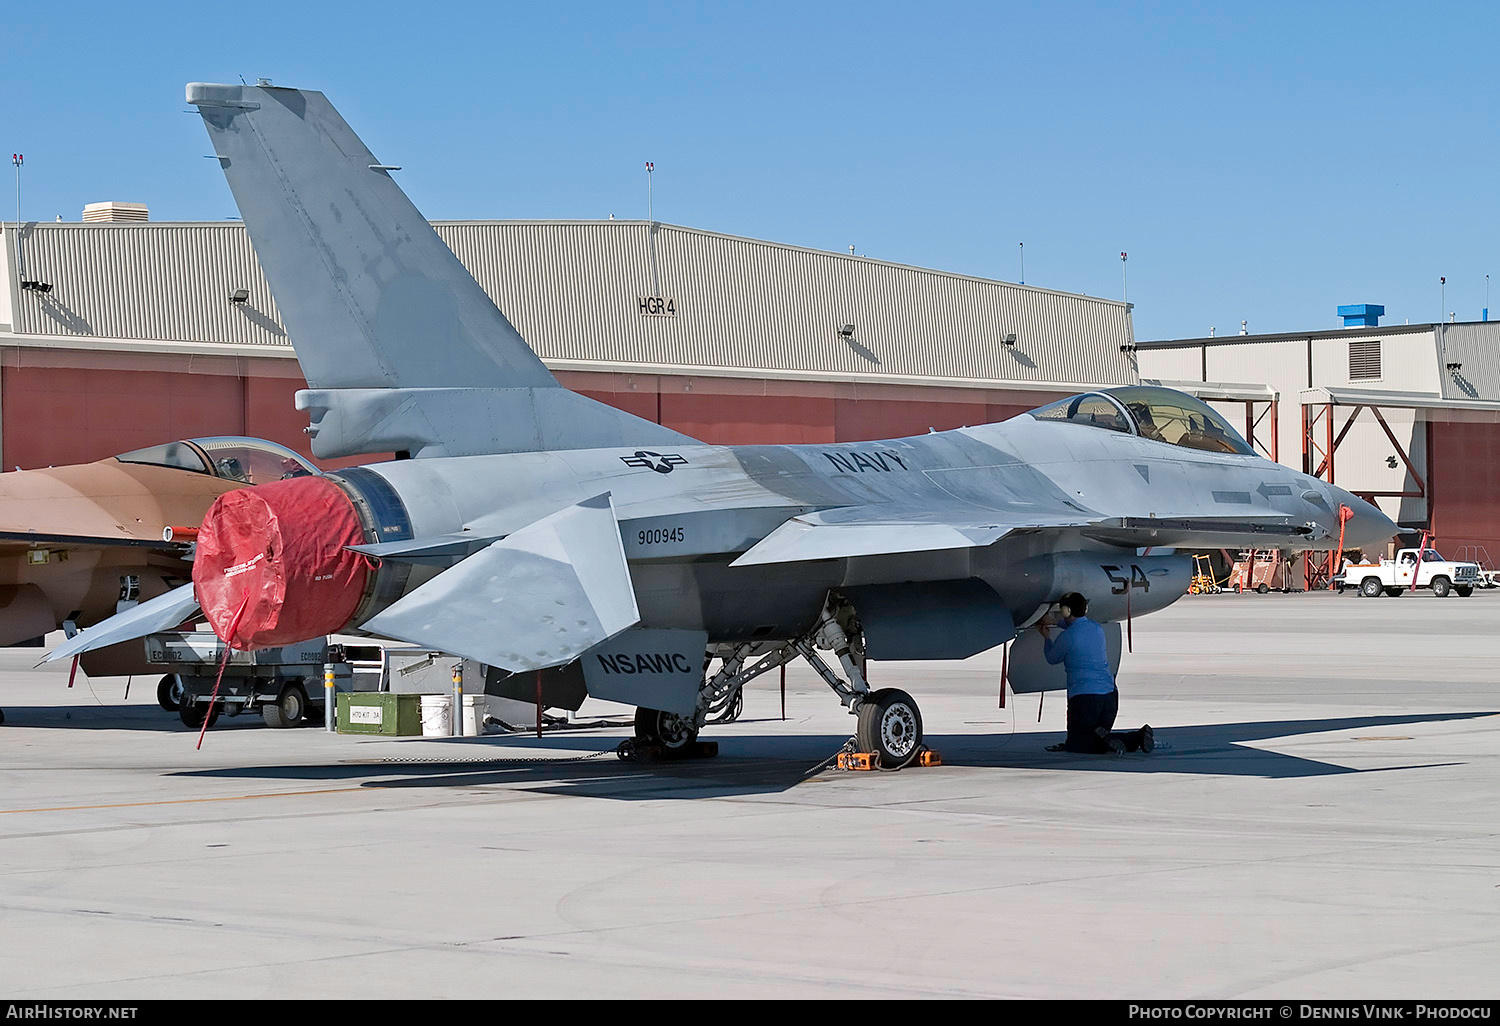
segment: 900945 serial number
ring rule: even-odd
[[[673,543],[681,543],[685,541],[685,530],[679,525],[678,527],[645,529],[636,531],[638,544],[645,546]]]

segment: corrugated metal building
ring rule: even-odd
[[[1229,392],[1223,382],[1255,383],[1278,400],[1277,445],[1281,462],[1332,480],[1375,501],[1403,526],[1435,529],[1447,554],[1456,555],[1467,546],[1483,546],[1500,559],[1500,322],[1469,322],[1350,327],[1322,331],[1150,341],[1138,343],[1141,375],[1194,390],[1205,397]],[[1260,432],[1269,437],[1269,423]]]
[[[644,221],[435,222],[440,234],[547,364],[570,387],[705,440],[730,443],[860,440],[998,420],[1081,388],[1136,382],[1130,309],[1125,303]],[[5,467],[81,461],[175,437],[219,433],[259,434],[307,451],[291,394],[303,385],[270,291],[240,223],[5,224],[0,302],[0,445]],[[24,277],[51,289],[23,288],[18,248],[24,255]]]

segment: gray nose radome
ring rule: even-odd
[[[1352,509],[1354,514],[1344,528],[1345,549],[1377,548],[1383,546],[1395,536],[1399,527],[1376,506],[1337,487],[1333,487],[1334,499]]]

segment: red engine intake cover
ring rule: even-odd
[[[217,635],[235,649],[250,650],[299,642],[335,632],[347,624],[355,612],[371,572],[367,558],[346,548],[366,540],[350,497],[329,480],[311,475],[221,494],[207,512],[199,532],[193,574],[197,598]]]

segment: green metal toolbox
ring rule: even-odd
[[[384,735],[389,736],[418,736],[422,734],[420,695],[371,692],[343,692],[336,695],[336,728],[339,733]]]

